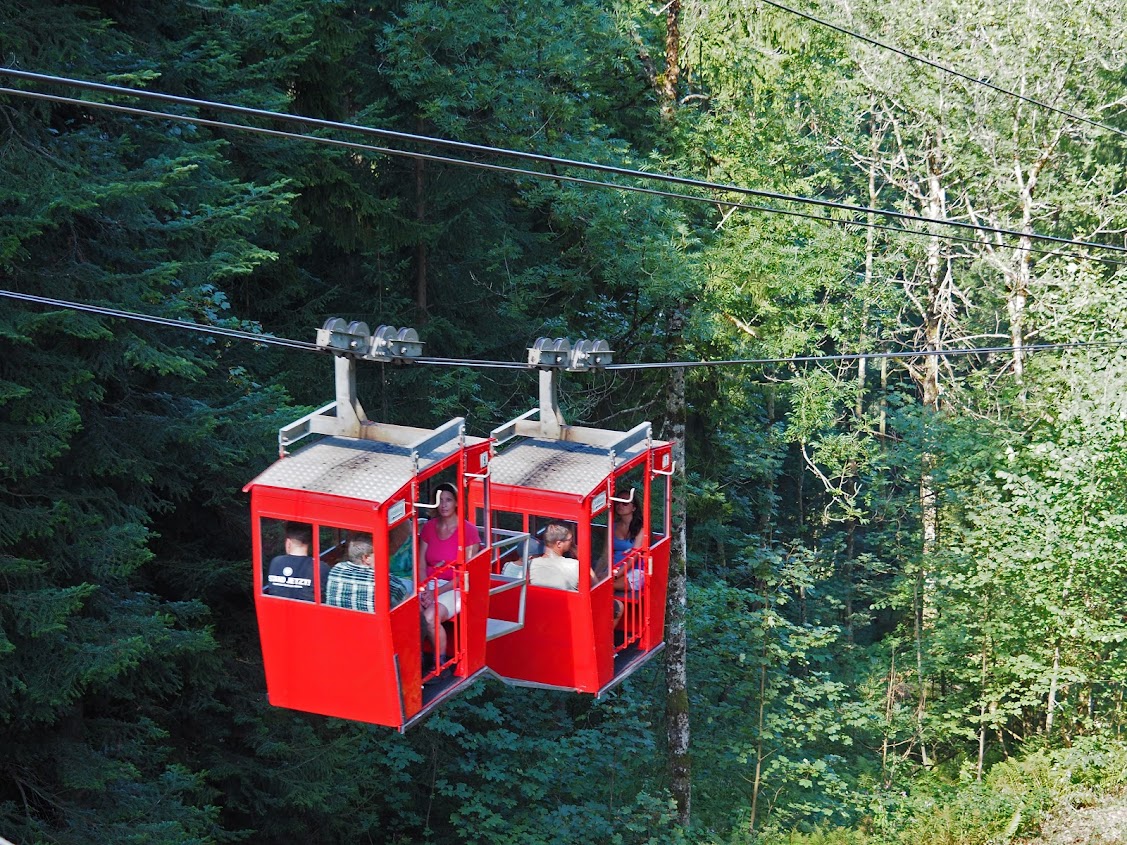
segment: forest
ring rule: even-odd
[[[287,843],[698,843],[702,845],[946,845],[1029,841],[1059,806],[1098,802],[1127,783],[1127,170],[1127,9],[1121,1],[675,0],[370,0],[5,0],[0,9],[0,837],[20,845]],[[625,429],[647,419],[679,455],[674,507],[683,545],[671,571],[665,652],[603,699],[480,681],[406,732],[269,706],[255,621],[247,482],[277,457],[277,429],[333,398],[330,356],[65,307],[58,300],[308,343],[328,317],[416,328],[433,357],[522,362],[536,337],[605,338],[619,363],[672,365],[567,375],[560,394],[569,423]],[[358,368],[358,393],[374,419],[428,427],[460,415],[477,436],[535,405],[534,371],[374,364]],[[12,70],[308,117],[296,124],[17,76]],[[455,149],[408,139],[395,143],[315,123],[332,121],[473,145]],[[539,162],[496,155],[495,149],[537,153]]]

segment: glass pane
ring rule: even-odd
[[[592,518],[591,526],[590,551],[590,560],[594,561],[593,567],[595,576],[595,583],[601,583],[610,575],[610,567],[608,563],[609,552],[607,523],[608,515],[606,510]]]
[[[510,577],[523,577],[525,543],[513,540],[515,536],[525,534],[525,522],[523,514],[504,511],[494,510],[492,514],[493,541],[493,551],[492,572]],[[528,553],[529,557],[534,557],[533,550],[529,545]]]
[[[390,604],[393,608],[414,594],[415,586],[415,561],[414,518],[405,518],[389,530],[389,576]]]
[[[332,568],[338,563],[346,559],[346,549],[349,532],[344,529],[326,526],[320,526],[318,533],[318,553],[319,557],[322,603],[326,602],[325,598],[327,583]]]
[[[669,476],[655,475],[651,482],[651,537],[655,540],[665,535],[667,529],[666,525],[667,517],[667,491],[669,483]]]
[[[312,550],[313,527],[307,523],[282,521],[277,519],[263,518],[260,525],[262,545],[263,577],[263,592],[269,595],[306,601],[314,601]]]
[[[522,514],[497,510],[493,511],[493,527],[499,529],[512,532],[524,532],[524,518]]]
[[[614,514],[614,554],[616,563],[620,563],[632,547],[645,544],[646,538],[642,534],[646,504],[644,492],[644,470],[639,467],[616,478],[613,508]]]
[[[529,582],[533,585],[565,590],[577,590],[579,586],[579,575],[581,567],[589,564],[577,550],[575,545],[576,524],[571,521],[533,515],[530,519],[530,529],[534,529],[536,542],[532,545],[540,550],[533,556],[530,552],[529,571]]]
[[[374,554],[371,534],[357,532],[348,532],[343,529],[321,526],[321,556],[322,564],[332,563],[331,570],[327,575],[323,596],[325,604],[346,609],[374,613]]]

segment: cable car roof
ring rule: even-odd
[[[337,436],[328,436],[278,460],[248,484],[247,488],[258,485],[331,494],[369,501],[383,502],[392,496],[412,478],[415,471],[411,447],[402,445]],[[446,442],[427,454],[419,456],[419,469],[424,468],[455,454],[460,447],[456,440]],[[479,438],[465,439],[479,442]]]
[[[611,458],[611,452],[608,448],[575,442],[530,438],[509,445],[491,461],[491,475],[493,484],[511,485],[585,496],[604,483],[616,465],[628,462],[647,451],[646,442],[638,443]]]

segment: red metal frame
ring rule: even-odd
[[[647,423],[642,426],[645,444],[631,432],[623,442],[626,456],[619,464],[613,446],[582,446],[588,459],[606,449],[606,473],[597,462],[586,464],[581,482],[552,488],[551,480],[502,483],[490,479],[491,440],[460,441],[457,448],[421,468],[417,454],[401,478],[382,464],[380,501],[363,497],[298,488],[287,470],[269,470],[244,488],[251,493],[255,600],[269,700],[278,706],[405,729],[487,669],[508,682],[602,694],[630,674],[662,647],[669,560],[672,462],[670,444],[649,440]],[[427,586],[418,552],[419,487],[452,469],[457,483],[460,547],[465,548],[464,520],[478,509],[485,515],[482,550],[472,558],[455,561],[454,587],[461,595],[461,611],[448,622],[447,651],[429,671],[424,671],[420,594]],[[531,515],[574,522],[580,564],[578,590],[573,592],[528,585],[517,591],[500,573],[501,559],[491,573],[493,512],[521,514],[526,532]],[[321,527],[371,534],[375,553],[375,609],[371,614],[325,605],[321,594]],[[314,526],[314,602],[262,593],[264,572],[262,520],[299,521]],[[612,569],[613,496],[623,477],[640,472],[643,480],[643,544],[631,553],[627,563],[639,562],[644,575],[641,585],[616,594]],[[389,561],[388,521],[413,520],[415,571],[411,593],[395,608],[389,607]],[[383,455],[361,454],[360,439],[334,435],[332,449],[346,450],[342,465],[369,479],[358,467],[403,447],[388,444],[426,441],[426,432],[414,428],[401,439],[379,440]],[[592,584],[593,518],[606,514],[606,576]],[[650,524],[655,490],[664,497],[662,532]],[[321,453],[310,452],[307,466],[321,472]],[[613,615],[618,601],[625,607],[617,626]],[[507,587],[490,597],[491,585]],[[601,432],[586,430],[596,443]],[[507,460],[504,452],[492,464]]]
[[[508,683],[573,690],[601,695],[640,666],[664,645],[664,621],[670,546],[671,474],[671,444],[655,442],[636,457],[608,472],[604,479],[583,495],[536,488],[535,481],[526,485],[503,484],[494,479],[490,488],[491,510],[522,514],[527,529],[529,516],[561,519],[576,523],[576,547],[580,559],[578,591],[572,592],[530,585],[527,590],[524,627],[487,643],[487,668]],[[616,479],[641,468],[645,479],[644,526],[645,544],[633,553],[645,563],[642,588],[616,595],[612,576],[592,585],[591,556],[592,519],[608,510]],[[663,532],[656,538],[650,524],[652,479],[666,475]],[[494,597],[488,614],[495,619],[516,620],[518,594],[511,592]],[[473,481],[470,488],[470,507],[485,509],[484,485]],[[627,605],[616,631],[614,623],[614,601]],[[493,459],[494,467],[505,458],[503,453]],[[608,535],[614,517],[608,513]]]
[[[483,538],[483,550],[471,560],[457,560],[458,587],[462,592],[462,610],[452,619],[454,651],[441,668],[454,666],[454,679],[435,694],[424,693],[421,669],[422,643],[419,598],[420,570],[415,537],[415,587],[401,604],[391,609],[387,589],[377,588],[389,579],[388,511],[403,506],[403,518],[415,518],[419,484],[453,467],[463,491],[468,467],[483,468],[489,460],[489,440],[463,445],[447,458],[426,467],[417,476],[407,475],[396,492],[381,502],[250,482],[245,489],[251,493],[255,601],[269,700],[276,706],[395,727],[401,730],[484,671],[489,577],[489,538]],[[364,613],[321,604],[320,526],[372,534],[375,556],[375,613]],[[264,565],[261,526],[263,519],[304,522],[314,526],[314,602],[263,594]],[[460,496],[459,509],[464,512],[464,496]]]

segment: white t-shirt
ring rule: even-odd
[[[556,556],[543,556],[532,559],[529,563],[530,569],[529,581],[532,585],[548,587],[563,590],[577,591],[579,583],[579,561],[575,559]]]

